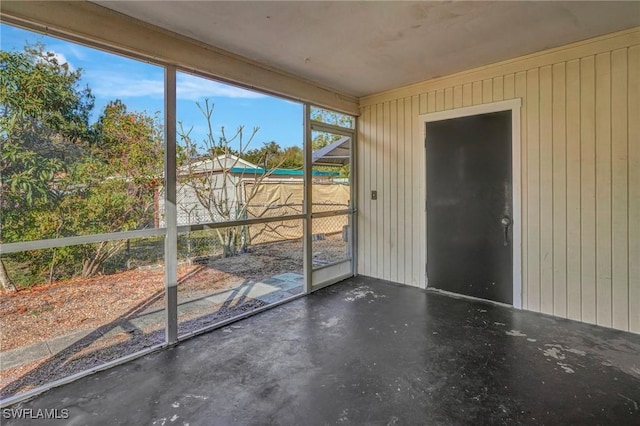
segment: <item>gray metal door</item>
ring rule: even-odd
[[[512,208],[511,111],[505,111],[427,123],[426,136],[427,168],[427,274],[429,287],[509,304],[513,304],[512,257]]]

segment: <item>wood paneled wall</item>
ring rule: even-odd
[[[416,286],[425,286],[425,154],[418,115],[426,113],[521,97],[522,257],[523,308],[530,310],[640,333],[640,29],[636,28],[568,46],[363,98],[359,123],[358,156],[359,200],[358,273]],[[370,190],[378,190],[378,201],[370,200]]]

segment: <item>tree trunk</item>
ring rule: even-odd
[[[83,264],[82,277],[85,278],[91,277],[97,273],[105,259],[104,258],[103,250],[105,247],[106,242],[100,242],[96,247],[96,251],[91,258],[84,258]]]
[[[87,259],[83,262],[83,266],[82,277],[87,278],[91,277],[97,274],[100,269],[102,262],[95,258],[91,259]]]
[[[223,258],[231,257],[237,255],[237,236],[235,228],[230,228],[223,233],[223,240],[221,241],[223,248]]]
[[[0,286],[6,291],[12,292],[16,292],[17,290],[15,286],[11,280],[6,270],[6,268],[1,258],[0,261]]]
[[[51,261],[49,275],[49,283],[50,285],[53,281],[54,271],[56,259],[56,250],[54,247],[53,252],[52,259]]]

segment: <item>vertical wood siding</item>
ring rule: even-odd
[[[359,125],[358,171],[359,179],[359,273],[416,286],[425,287],[426,238],[425,219],[425,155],[419,118],[421,114],[521,97],[522,254],[523,308],[638,333],[640,325],[640,30],[635,30],[607,39],[538,55],[533,59],[509,61],[486,70],[474,71],[421,84],[397,97],[392,92],[366,98],[363,103]],[[370,190],[378,190],[378,201],[371,201]]]

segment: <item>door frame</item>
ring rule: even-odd
[[[305,272],[305,293],[308,294],[353,276],[357,275],[357,261],[358,249],[355,239],[357,232],[356,202],[357,198],[357,170],[356,166],[357,118],[353,129],[312,120],[310,113],[311,103],[305,111],[305,125],[306,143],[309,148],[305,150],[305,158],[307,166],[305,166],[306,179],[305,200],[306,223],[305,227],[306,231],[305,243],[306,251],[305,258],[308,272]],[[329,133],[349,137],[350,155],[349,163],[350,169],[350,199],[348,208],[334,211],[320,212],[313,213],[312,188],[313,184],[312,173],[312,135],[314,131]],[[350,256],[346,258],[330,264],[314,268],[313,263],[312,225],[314,220],[339,215],[347,215],[349,227],[347,244],[350,245]]]
[[[522,309],[522,216],[521,149],[521,108],[522,102],[520,98],[483,104],[455,109],[418,115],[418,122],[420,126],[420,134],[424,145],[424,176],[425,188],[423,192],[425,199],[425,211],[424,222],[425,230],[423,242],[426,254],[425,265],[428,258],[427,248],[426,195],[427,197],[426,172],[427,164],[426,135],[428,123],[438,121],[504,111],[511,111],[512,123],[512,182],[513,224],[512,232],[513,236],[512,253],[513,308]],[[428,287],[428,279],[425,266],[425,287]]]

